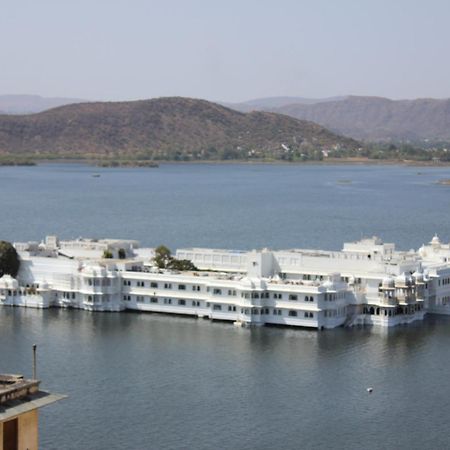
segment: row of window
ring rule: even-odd
[[[177,300],[168,298],[160,299],[156,297],[149,297],[149,302],[155,304],[161,303],[162,304],[171,304],[175,301],[178,306],[186,306],[188,305],[194,307],[200,307],[201,305],[200,301],[193,301],[189,302],[184,299],[179,299]],[[256,309],[241,308],[240,310],[241,314],[264,315],[269,315],[271,313],[269,308]],[[229,312],[237,312],[237,307],[234,305],[229,305],[213,304],[212,309],[215,311],[222,311],[226,307]],[[302,312],[293,310],[288,310],[288,316],[293,317],[297,317]],[[136,296],[136,303],[146,303],[146,297],[142,296]],[[272,315],[283,315],[282,309],[272,309]],[[314,312],[303,312],[304,318],[314,318]],[[131,301],[131,295],[123,295],[123,301]],[[210,302],[206,302],[206,307],[210,307]]]
[[[112,280],[108,278],[96,278],[92,279],[87,279],[87,284],[90,286],[111,286],[112,282]]]
[[[136,287],[146,287],[146,281],[139,280],[137,281],[136,282]],[[151,288],[157,289],[159,286],[157,282],[149,282],[147,285]],[[170,283],[166,282],[161,284],[164,288],[165,289],[172,289],[172,283]],[[191,287],[192,291],[199,291],[201,290],[201,286],[197,285],[192,285]],[[187,290],[187,286],[184,284],[178,284],[178,290]],[[132,284],[131,280],[123,280],[123,285],[126,286],[132,286]]]
[[[27,288],[29,289],[25,289],[11,290],[12,289],[4,290],[0,290],[0,294],[3,295],[11,296],[15,296],[19,295],[20,296],[35,295],[36,293],[36,289],[34,288]]]
[[[109,303],[111,299],[110,299],[109,295],[100,296],[92,295],[88,295],[85,301],[88,303],[95,303],[93,304],[100,303],[105,303],[103,302]]]
[[[414,304],[416,305],[404,306],[398,306],[395,308],[390,308],[388,309],[376,307],[378,308],[368,306],[363,308],[363,313],[365,314],[374,315],[395,316],[397,315],[412,314],[423,309],[423,304]]]
[[[241,295],[242,298],[250,299],[248,298],[257,299],[270,299],[270,292],[260,292],[262,293],[254,292],[249,293],[244,291]],[[223,289],[219,288],[213,288],[212,295],[223,295],[224,291]],[[229,289],[225,291],[228,296],[237,296],[237,291],[233,289]],[[289,301],[297,301],[300,297],[296,294],[289,294]],[[273,299],[281,300],[283,297],[283,293],[273,293]],[[314,298],[311,296],[305,296],[304,299],[305,302],[314,302]],[[145,281],[137,281],[136,287],[145,287]],[[178,284],[178,290],[187,290],[187,286],[184,284]],[[193,291],[200,291],[201,287],[198,285],[192,285],[191,287]],[[164,289],[172,289],[172,283],[164,283]],[[154,282],[150,282],[150,288],[158,288],[158,283]],[[123,283],[126,286],[131,286],[131,280],[124,280]],[[208,293],[211,289],[207,286],[206,290]],[[331,295],[337,295],[335,294],[328,294]]]
[[[264,292],[260,294],[258,293],[242,293],[240,297],[248,299],[250,298],[255,299],[261,298],[262,299],[270,299],[270,293],[268,292]],[[297,294],[289,294],[288,297],[289,301],[298,301],[300,296]],[[282,300],[283,298],[283,294],[281,293],[273,293],[273,294],[272,298],[276,300]],[[314,302],[314,297],[312,296],[305,296],[304,299],[305,302]]]

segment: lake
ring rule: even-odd
[[[31,345],[38,343],[38,375],[47,390],[69,394],[69,398],[41,411],[41,449],[200,449],[319,449],[326,448],[367,449],[390,448],[427,449],[448,448],[450,409],[450,318],[430,316],[422,323],[389,329],[359,328],[318,331],[271,327],[243,329],[225,323],[144,313],[91,313],[83,311],[0,308],[0,372],[31,374]],[[375,234],[403,249],[416,248],[438,233],[443,241],[450,241],[450,187],[436,184],[439,179],[450,178],[450,168],[382,166],[256,165],[169,164],[155,169],[100,169],[82,165],[52,164],[33,167],[0,167],[0,239],[13,241],[39,240],[49,233],[62,237],[112,237],[138,239],[145,246],[165,244],[173,249],[189,246],[219,247],[245,249],[268,247],[275,249],[298,247],[340,249],[343,242]]]

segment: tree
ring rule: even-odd
[[[179,260],[173,257],[168,266],[168,268],[181,271],[198,271],[198,269],[190,260],[182,259],[184,260]]]
[[[16,250],[11,243],[4,241],[0,241],[0,276],[7,274],[11,275],[12,277],[16,277],[20,267],[20,260]]]
[[[103,258],[108,259],[114,258],[113,257],[113,255],[111,251],[109,250],[104,250],[103,254]]]
[[[170,249],[163,245],[161,245],[155,249],[155,255],[153,261],[159,269],[170,269],[182,271],[189,271],[187,270],[198,271],[197,267],[189,260],[179,260],[171,255]]]
[[[119,260],[120,259],[125,259],[126,257],[126,252],[124,248],[119,248],[118,253]]]
[[[155,250],[155,255],[153,259],[154,262],[158,268],[167,268],[169,264],[172,260],[174,258],[172,258],[170,249],[163,245],[159,245]]]

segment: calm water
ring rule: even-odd
[[[48,390],[69,394],[69,399],[42,410],[41,445],[43,449],[250,449],[395,448],[433,449],[450,447],[450,318],[428,318],[424,323],[385,331],[373,329],[341,329],[322,332],[273,328],[237,329],[230,325],[200,320],[132,313],[107,314],[57,310],[42,311],[0,308],[0,371],[31,373],[31,344],[39,344],[39,374]],[[52,165],[26,168],[0,168],[0,239],[15,240],[38,239],[51,232],[66,238],[82,235],[136,238],[146,245],[166,244],[173,248],[192,245],[245,248],[268,246],[274,248],[304,247],[339,248],[344,240],[375,234],[404,248],[417,247],[436,232],[449,241],[450,188],[434,184],[437,180],[450,177],[450,169],[378,167],[168,165],[155,169],[94,169],[83,166]],[[366,387],[374,386],[374,394],[367,394]],[[100,179],[90,176],[95,172],[101,173]]]

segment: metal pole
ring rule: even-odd
[[[37,366],[36,355],[36,351],[37,347],[36,344],[33,344],[33,379],[36,380],[37,378]]]

